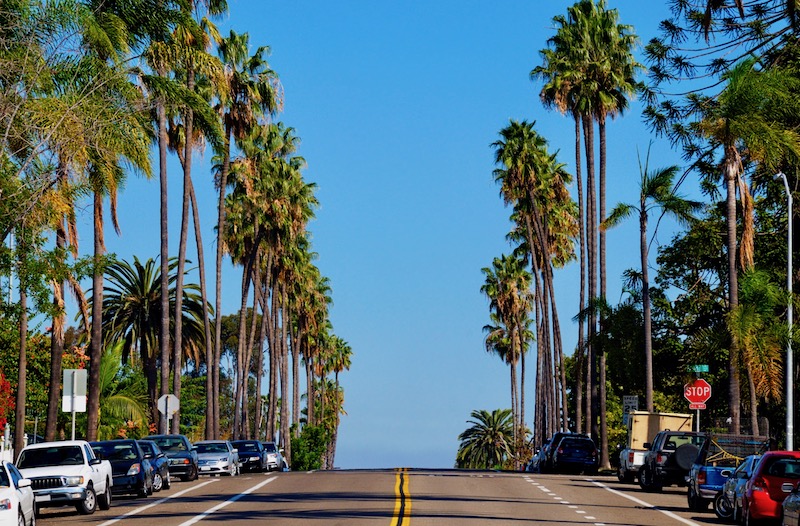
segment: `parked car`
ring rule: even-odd
[[[171,475],[175,475],[180,477],[184,481],[197,480],[199,471],[198,456],[191,443],[185,435],[175,434],[168,434],[166,435],[151,435],[144,438],[147,440],[151,440],[155,442],[167,456],[169,460],[169,466]]]
[[[568,435],[563,437],[553,449],[551,453],[552,461],[551,465],[553,471],[561,473],[568,473],[573,472],[591,474],[596,474],[598,470],[598,456],[596,446],[591,438],[582,436],[572,436]]]
[[[239,459],[237,451],[228,440],[207,440],[195,443],[195,447],[198,457],[198,462],[200,473],[204,475],[221,474],[226,474],[230,476],[237,476],[240,472]]]
[[[255,471],[260,472],[268,470],[267,452],[261,442],[257,440],[238,440],[231,442],[232,446],[237,449],[238,453],[240,467],[244,471]]]
[[[732,509],[724,498],[723,485],[743,458],[749,455],[760,454],[767,450],[770,444],[769,438],[764,436],[721,434],[714,433],[709,435],[701,447],[687,477],[687,501],[690,511],[704,511],[712,501],[715,511],[720,518],[729,518]]]
[[[4,461],[0,463],[0,524],[6,524],[18,526],[35,526],[35,500],[31,480],[23,477],[17,468],[10,462]]]
[[[782,526],[800,526],[800,484],[784,499],[783,503]]]
[[[87,441],[81,440],[69,440],[27,445],[19,454],[16,465],[22,475],[32,481],[36,508],[49,507],[74,506],[82,515],[89,515],[95,512],[98,507],[103,510],[110,509],[112,498],[113,473],[110,461],[99,459]]]
[[[267,459],[268,471],[276,470],[281,471],[288,469],[288,467],[283,457],[281,452],[274,442],[269,441],[265,442],[262,442],[267,453]]]
[[[542,446],[543,447],[538,448],[526,467],[526,471],[533,472],[540,472],[541,466],[545,458],[547,453],[547,449],[551,441],[546,440]]]
[[[721,506],[727,506],[730,510],[729,519],[737,523],[741,516],[742,502],[745,487],[761,455],[748,455],[730,475],[724,483],[722,491],[725,503]],[[725,518],[725,514],[716,513],[719,518]],[[715,512],[717,512],[717,505],[715,501]]]
[[[137,441],[145,456],[145,458],[149,460],[153,467],[153,491],[158,492],[164,489],[170,489],[171,483],[169,464],[169,460],[166,455],[154,441],[148,440],[139,440]]]
[[[796,487],[800,479],[800,451],[770,451],[763,454],[746,484],[742,500],[741,516],[745,524],[751,524],[757,520],[767,519],[775,521],[781,518],[783,501]]]
[[[639,484],[644,491],[661,491],[664,486],[674,485],[685,486],[686,478],[698,454],[706,439],[705,433],[665,430],[657,433],[652,442],[643,445],[647,450],[643,464],[639,471]]]
[[[153,493],[154,468],[143,452],[136,441],[131,439],[123,439],[121,440],[95,441],[89,443],[98,458],[109,461],[112,467],[113,479],[112,494],[134,494],[140,497],[146,497]]]
[[[540,463],[539,466],[539,470],[542,474],[553,470],[553,458],[556,447],[558,445],[562,438],[569,436],[574,437],[578,437],[589,438],[588,435],[569,432],[567,431],[555,432],[551,438],[550,438],[548,447],[546,448]]]

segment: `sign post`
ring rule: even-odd
[[[699,431],[699,409],[706,409],[706,402],[711,398],[711,386],[706,380],[699,378],[684,385],[684,396],[690,403],[688,408],[697,410],[696,426],[696,430]]]
[[[175,413],[179,410],[180,404],[178,397],[170,393],[171,394],[162,395],[157,402],[157,407],[160,413],[167,416],[167,427],[169,427],[169,422],[173,415]]]
[[[86,412],[87,392],[87,370],[83,369],[65,369],[63,372],[63,381],[62,412],[71,412],[72,424],[72,428],[71,432],[72,440],[75,440],[75,412]]]

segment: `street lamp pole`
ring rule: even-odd
[[[775,175],[783,180],[788,202],[787,222],[788,230],[787,269],[787,289],[789,294],[789,298],[787,314],[787,322],[789,331],[789,335],[787,344],[786,371],[786,383],[787,387],[786,402],[786,450],[793,450],[793,414],[794,410],[793,405],[793,377],[794,373],[792,343],[793,314],[792,279],[793,272],[792,267],[792,234],[793,212],[793,198],[788,183],[787,177],[781,172]]]

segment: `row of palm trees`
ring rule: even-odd
[[[693,91],[679,104],[671,99],[656,106],[660,93],[636,79],[642,67],[632,56],[637,39],[631,27],[620,23],[617,10],[608,8],[604,0],[578,0],[564,15],[554,16],[555,34],[541,52],[542,64],[531,70],[531,77],[544,83],[539,96],[546,106],[573,117],[575,133],[575,180],[577,184],[577,207],[563,186],[571,179],[553,157],[548,157],[545,140],[537,135],[532,124],[513,122],[499,133],[501,138],[495,145],[496,175],[505,203],[512,206],[514,255],[497,258],[484,271],[486,281],[481,290],[489,297],[492,324],[487,326],[486,348],[498,353],[512,368],[512,418],[514,430],[523,430],[524,398],[514,372],[517,362],[524,364],[525,350],[534,341],[537,346],[536,414],[533,421],[533,439],[537,444],[559,428],[590,433],[599,440],[602,466],[609,466],[604,335],[607,331],[605,231],[636,212],[640,222],[640,272],[637,277],[643,316],[646,410],[654,411],[653,347],[650,299],[648,217],[657,211],[688,225],[703,205],[681,197],[677,188],[691,171],[700,174],[703,189],[715,196],[717,180],[723,181],[727,227],[727,301],[728,403],[733,433],[740,433],[741,407],[741,374],[747,378],[752,431],[758,433],[758,399],[774,397],[782,372],[774,357],[779,338],[764,346],[752,338],[764,323],[764,307],[753,313],[740,308],[740,292],[774,299],[764,305],[778,304],[753,269],[754,225],[753,190],[745,179],[749,173],[754,187],[763,188],[776,171],[787,173],[792,181],[800,160],[800,137],[795,130],[800,119],[797,48],[791,37],[797,22],[791,2],[760,2],[735,8],[708,1],[704,14],[682,2],[675,15],[684,19],[688,30],[672,21],[662,24],[666,38],[649,43],[648,54],[660,80],[677,81],[695,71],[685,55],[687,33],[706,40],[705,49],[700,45],[694,58],[702,60],[705,51],[716,68],[708,66],[722,88],[719,92]],[[656,132],[669,136],[674,146],[682,146],[688,166],[681,176],[678,166],[652,170],[648,160],[640,164],[640,202],[617,205],[609,215],[606,211],[606,123],[624,112],[638,90],[651,105],[645,113]],[[580,295],[578,303],[578,343],[573,357],[575,383],[567,387],[554,300],[548,305],[553,269],[577,256],[580,264]],[[712,59],[740,45],[761,54],[735,63]],[[708,43],[709,33],[732,36],[727,45]],[[575,415],[567,415],[568,390],[574,398]],[[765,22],[763,34],[755,34],[753,20]],[[741,269],[747,272],[746,288],[737,279]]]
[[[56,4],[34,0],[15,0],[0,7],[0,58],[4,65],[1,82],[3,142],[1,231],[4,244],[13,237],[16,250],[5,253],[3,274],[17,277],[20,302],[2,307],[19,318],[20,364],[16,422],[25,422],[25,350],[29,294],[35,297],[34,311],[52,316],[50,397],[45,436],[55,438],[66,318],[65,293],[71,289],[77,297],[89,347],[88,439],[96,439],[100,422],[100,363],[103,349],[115,341],[126,341],[122,355],[141,365],[148,380],[149,417],[161,431],[179,432],[180,412],[172,420],[171,429],[155,407],[158,396],[171,393],[180,398],[183,367],[189,362],[206,372],[205,438],[250,437],[262,429],[270,439],[278,435],[290,456],[291,426],[299,434],[301,385],[307,386],[306,424],[325,425],[333,445],[343,398],[337,374],[349,368],[351,351],[345,341],[333,335],[328,313],[331,289],[315,264],[307,227],[317,205],[313,185],[303,180],[304,159],[297,154],[299,139],[292,128],[274,120],[282,106],[281,85],[266,59],[269,49],[263,46],[251,53],[249,36],[232,31],[224,38],[211,20],[228,12],[225,0],[103,2],[70,0]],[[106,255],[104,219],[108,213],[117,232],[118,191],[131,171],[149,177],[157,168],[159,175],[161,212],[159,272],[152,261],[123,265]],[[226,254],[242,271],[234,383],[234,419],[229,430],[220,428],[220,384],[222,353],[222,266]],[[206,184],[215,184],[219,194],[216,220],[215,301],[211,305],[194,180],[193,155],[208,143],[215,149],[214,166]],[[181,226],[175,259],[168,228],[169,153],[178,158],[182,172]],[[84,199],[91,198],[94,221],[93,257],[81,260],[76,233],[77,211]],[[116,297],[117,306],[103,298],[118,285],[138,281],[149,286],[138,305]],[[187,284],[190,227],[195,236],[198,285]],[[269,374],[267,423],[261,424],[261,378]],[[84,299],[79,283],[84,275],[92,278],[91,298]],[[150,165],[151,150],[157,150],[157,167]],[[250,416],[250,396],[255,398],[255,409]],[[105,275],[113,282],[110,291],[105,287]]]

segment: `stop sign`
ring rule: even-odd
[[[704,404],[711,398],[711,386],[705,379],[697,379],[684,385],[684,397],[692,404]]]

